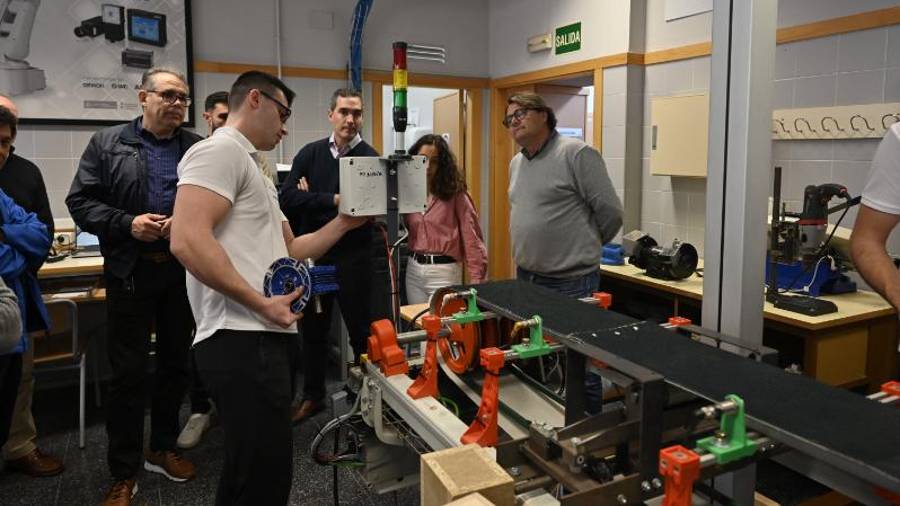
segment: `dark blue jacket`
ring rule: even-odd
[[[0,226],[3,236],[0,246],[0,278],[16,293],[23,324],[23,332],[20,342],[12,353],[23,353],[27,347],[27,336],[29,332],[49,328],[49,317],[43,301],[35,273],[47,257],[50,245],[50,237],[46,226],[38,219],[36,214],[27,212],[0,190]]]
[[[132,121],[100,130],[93,135],[81,158],[66,201],[71,216],[78,227],[98,236],[103,257],[105,271],[121,279],[126,279],[131,275],[143,244],[131,235],[131,224],[136,216],[147,212],[147,170],[146,155],[139,133],[142,116]],[[176,134],[182,155],[202,137],[180,127]]]

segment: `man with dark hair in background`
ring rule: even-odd
[[[227,91],[217,91],[208,95],[205,99],[203,117],[207,124],[208,128],[207,136],[211,136],[217,128],[225,125],[229,112],[228,100],[229,96]]]
[[[194,478],[194,466],[175,450],[179,426],[178,412],[188,384],[191,331],[194,324],[186,293],[184,268],[170,252],[169,242],[177,180],[177,165],[182,156],[201,137],[181,127],[191,100],[185,78],[173,69],[151,69],[145,72],[137,95],[144,114],[130,122],[98,131],[91,139],[82,156],[66,202],[72,217],[79,227],[98,236],[104,260],[104,276],[107,290],[108,352],[113,372],[107,408],[108,463],[114,482],[103,504],[126,506],[137,491],[136,476],[143,460],[143,468],[179,482]],[[152,397],[150,449],[144,451],[144,423],[151,331],[154,327],[156,374]]]
[[[339,289],[338,294],[321,295],[322,313],[308,312],[302,322],[304,393],[302,401],[292,416],[295,423],[302,422],[323,409],[325,396],[325,377],[328,353],[327,343],[334,300],[337,298],[356,360],[365,352],[371,317],[371,293],[373,284],[372,225],[367,223],[344,237],[320,259],[319,263],[336,266]],[[338,89],[332,95],[328,117],[334,129],[330,137],[307,144],[295,156],[290,173],[281,188],[279,198],[282,210],[291,219],[291,228],[295,234],[314,232],[336,216],[340,199],[339,178],[339,158],[346,156],[378,156],[377,152],[361,138],[359,131],[363,121],[363,106],[361,94],[356,90]]]
[[[34,347],[29,345],[22,355],[22,373],[8,439],[2,448],[2,456],[6,463],[6,468],[36,477],[54,476],[64,470],[63,462],[57,457],[45,453],[36,446],[37,431],[32,412],[32,404],[34,384],[33,370],[34,358]],[[54,222],[44,182],[39,168],[32,162],[14,153],[12,144],[4,161],[0,161],[0,189],[27,212],[33,212],[46,227],[51,241],[54,233]],[[0,107],[4,107],[18,117],[18,109],[10,98],[0,95]],[[42,264],[33,266],[35,276]]]
[[[217,491],[216,505],[285,505],[289,498],[293,467],[292,434],[290,421],[291,385],[288,347],[296,334],[295,323],[301,316],[292,312],[290,306],[301,293],[300,288],[287,295],[263,297],[262,282],[272,261],[289,255],[295,258],[318,257],[346,232],[363,223],[362,219],[340,215],[312,234],[295,237],[279,207],[275,185],[258,171],[258,152],[273,149],[286,133],[284,125],[291,113],[290,105],[295,94],[279,79],[256,70],[239,75],[230,92],[230,114],[225,126],[190,150],[179,165],[179,179],[172,238],[173,251],[188,270],[188,291],[197,326],[194,345],[199,374],[212,393],[225,434],[225,460]]]

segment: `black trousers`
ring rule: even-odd
[[[0,447],[6,443],[8,437],[21,378],[22,366],[22,353],[13,353],[0,356]]]
[[[195,352],[191,352],[190,363],[191,366],[190,371],[190,390],[191,414],[205,414],[211,412],[210,396],[210,392],[203,383],[199,375],[196,362],[196,356]]]
[[[342,316],[348,331],[351,346],[357,360],[366,352],[366,342],[370,332],[373,267],[371,248],[367,244],[365,247],[320,259],[319,265],[336,265],[339,290],[336,294],[329,294],[321,297],[322,313],[316,313],[312,302],[306,307],[300,327],[303,350],[304,380],[304,399],[321,400],[325,397],[325,377],[328,360],[328,345],[327,340],[330,330],[334,300],[338,300]]]
[[[283,505],[288,503],[292,478],[292,431],[290,419],[291,392],[288,347],[293,334],[250,331],[219,330],[212,336],[198,343],[194,348],[199,373],[212,395],[225,436],[225,457],[216,497],[216,506],[249,505]]]
[[[147,260],[139,260],[131,277],[125,280],[106,273],[108,324],[108,352],[112,370],[107,417],[108,449],[108,463],[112,476],[117,480],[134,478],[142,462],[145,405],[151,377],[147,372],[152,328],[156,329],[155,356],[156,367],[152,389],[150,450],[155,451],[174,450],[179,430],[178,412],[188,384],[189,353],[194,323],[186,292],[184,268],[172,259],[159,263]]]

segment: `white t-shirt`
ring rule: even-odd
[[[179,185],[195,185],[212,191],[231,201],[232,208],[214,231],[214,235],[223,248],[238,272],[252,287],[262,293],[263,279],[268,268],[274,260],[288,255],[281,224],[287,221],[279,206],[276,188],[270,179],[261,174],[257,161],[260,154],[245,136],[232,127],[220,127],[211,137],[197,143],[189,149],[178,165]],[[205,285],[188,272],[187,277],[187,293],[196,323],[194,345],[207,338],[220,329],[296,333],[296,326],[285,329],[269,321],[250,309]]]
[[[886,133],[880,143],[873,160],[869,178],[862,195],[862,203],[871,208],[889,214],[900,215],[900,123],[894,123]]]

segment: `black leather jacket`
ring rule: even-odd
[[[67,206],[74,221],[81,229],[98,236],[105,265],[105,270],[123,280],[132,274],[142,244],[131,236],[131,223],[135,216],[146,213],[146,154],[137,131],[142,118],[138,117],[134,121],[100,130],[93,135],[81,158],[66,201]],[[176,134],[179,138],[181,157],[195,143],[203,138],[181,127]]]

